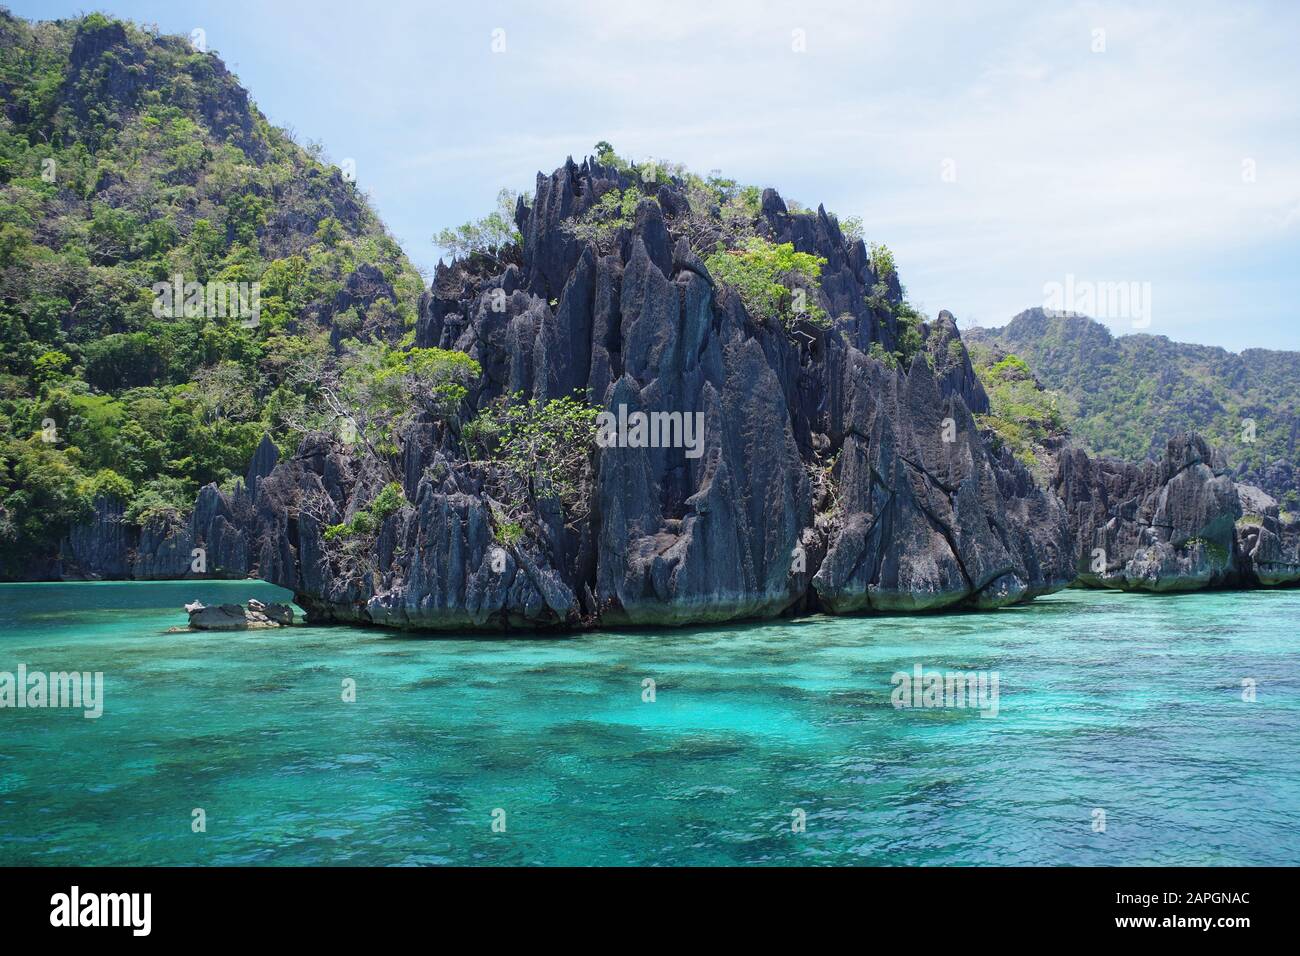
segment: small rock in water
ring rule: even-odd
[[[247,608],[237,604],[224,604],[217,606],[206,606],[197,601],[185,605],[191,629],[204,630],[238,630],[254,628],[269,628],[290,625],[293,621],[293,612],[291,606],[279,603],[265,604],[253,598]]]
[[[249,599],[248,606],[251,612],[279,625],[288,625],[293,623],[293,611],[289,605],[282,603],[276,603],[266,604],[256,599]]]

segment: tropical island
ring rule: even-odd
[[[1286,585],[1300,580],[1300,524],[1296,521],[1294,353],[1244,356],[1232,395],[1187,403],[1141,443],[1103,441],[1127,406],[1130,436],[1152,406],[1103,400],[1059,344],[1064,328],[1092,343],[1086,318],[1034,312],[966,341],[948,311],[929,317],[910,304],[889,246],[865,238],[863,222],[785,200],[777,192],[663,161],[631,162],[602,140],[580,163],[570,158],[523,195],[503,190],[496,211],[438,235],[454,258],[424,282],[345,173],[267,122],[215,54],[101,15],[35,24],[0,16],[0,264],[5,365],[0,380],[0,573],[9,580],[259,578],[289,589],[309,619],[437,630],[687,624],[811,613],[996,609],[1073,585],[1159,591]],[[1251,410],[1264,442],[1225,448],[1226,418]],[[1115,388],[1143,373],[1124,343],[1106,345]]]
[[[368,10],[117,4],[114,12],[156,11],[161,28],[54,0],[18,0],[0,21],[0,866],[23,867],[13,926],[49,930],[94,882],[116,901],[157,890],[159,936],[201,924],[228,884],[230,913],[295,892],[364,895],[367,867],[1024,867],[1020,893],[918,893],[882,872],[876,902],[1048,916],[1117,931],[1157,895],[1182,917],[1201,903],[1126,887],[1134,867],[1287,867],[1300,858],[1296,620],[1300,617],[1300,354],[1291,322],[1295,227],[1293,13],[1277,8],[1192,15],[1172,5],[1019,4],[935,13],[905,5],[720,8],[410,5]],[[1201,907],[1204,924],[1270,919],[1254,896]],[[243,867],[321,867],[303,881],[270,872],[251,896]],[[371,909],[411,913],[386,878]]]

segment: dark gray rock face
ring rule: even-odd
[[[955,393],[960,395],[972,414],[986,414],[989,410],[989,401],[984,389],[975,372],[961,338],[954,317],[946,310],[941,310],[933,324],[929,324],[925,346],[931,366],[941,381],[941,387],[945,394]]]
[[[139,580],[162,580],[182,578],[190,575],[195,539],[188,526],[173,527],[159,520],[149,520],[140,530],[138,542],[131,564],[130,577]]]
[[[795,332],[748,313],[737,295],[716,283],[687,240],[682,217],[689,204],[674,180],[638,183],[647,196],[604,256],[564,228],[607,191],[632,184],[618,170],[571,161],[549,177],[539,176],[533,206],[518,206],[522,261],[487,275],[480,262],[441,268],[422,304],[415,344],[463,350],[480,363],[484,374],[467,401],[476,410],[505,393],[550,400],[581,391],[604,410],[672,414],[704,426],[698,446],[594,448],[587,517],[568,526],[558,509],[536,515],[536,530],[509,545],[493,539],[492,500],[473,478],[455,435],[429,421],[408,434],[399,469],[408,506],[387,518],[361,555],[323,532],[370,502],[383,480],[326,435],[313,435],[257,485],[257,538],[250,545],[262,578],[293,590],[310,618],[425,629],[487,629],[696,623],[810,611],[915,610],[957,606],[993,608],[1066,586],[1073,574],[1073,552],[1064,508],[1011,459],[992,455],[980,440],[970,409],[988,407],[950,314],[921,329],[926,348],[904,369],[891,369],[865,354],[872,342],[895,349],[899,332],[892,311],[868,304],[868,292],[883,284],[896,302],[902,294],[896,278],[875,276],[862,241],[848,242],[826,212],[791,214],[774,191],[765,193],[755,232],[825,258],[820,304],[836,321],[830,330],[803,323]]]
[[[971,415],[959,393],[944,395],[919,354],[906,377],[889,371],[857,352],[846,369],[842,453],[843,514],[814,584],[828,610],[923,610],[959,604],[992,608],[1063,587],[1070,579],[1070,550],[1064,512],[1059,503],[1035,487],[1023,469],[1010,458],[993,459],[980,441]]]
[[[124,521],[122,503],[113,497],[101,495],[95,499],[93,517],[71,528],[63,549],[62,561],[64,578],[114,579],[127,576],[133,539],[132,530]]]
[[[279,451],[271,439],[269,435],[264,435],[255,452],[246,474],[244,485],[250,499],[256,499],[258,482],[270,474],[279,459]]]
[[[97,498],[93,517],[72,527],[61,549],[61,578],[162,580],[195,577],[246,578],[255,570],[258,554],[254,546],[263,533],[255,504],[259,485],[273,470],[280,454],[268,436],[263,438],[250,462],[246,485],[237,484],[231,495],[210,484],[201,489],[189,519],[151,518],[137,529],[125,521],[122,502],[106,497]]]
[[[1289,516],[1285,519],[1281,517],[1277,501],[1257,487],[1238,483],[1236,488],[1242,514],[1236,523],[1236,541],[1243,574],[1261,586],[1293,585],[1300,582],[1300,518]]]
[[[201,489],[188,523],[178,527],[172,527],[155,521],[146,523],[141,530],[131,567],[131,576],[137,579],[168,579],[205,576],[229,578],[247,578],[252,566],[249,559],[249,538],[252,531],[252,515],[245,491],[239,486],[233,496],[228,496],[214,485],[210,484]]]
[[[1281,521],[1276,501],[1254,487],[1234,484],[1227,475],[1222,461],[1199,435],[1191,434],[1172,437],[1161,460],[1137,465],[1105,459],[1093,460],[1077,448],[1063,451],[1053,485],[1069,516],[1079,585],[1162,592],[1229,586],[1272,585],[1300,580],[1300,555],[1296,554],[1300,528]]]

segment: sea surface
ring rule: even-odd
[[[184,621],[183,603],[285,599],[288,593],[253,581],[0,585],[0,670],[103,672],[103,714],[90,720],[79,709],[0,708],[0,864],[126,865],[469,864],[1255,865],[1300,863],[1300,591],[1159,596],[1070,591],[993,613],[808,619],[696,629],[607,631],[546,638],[419,637],[348,627],[168,634]],[[893,676],[927,671],[998,673],[997,715],[955,706],[895,708]]]

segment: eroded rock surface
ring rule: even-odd
[[[1276,500],[1260,489],[1249,485],[1237,484],[1237,490],[1241,514],[1235,525],[1237,552],[1245,573],[1256,583],[1262,586],[1288,585],[1300,583],[1300,518],[1293,515],[1282,517]]]
[[[197,601],[185,606],[191,629],[225,631],[281,627],[291,625],[295,614],[289,605],[278,603],[265,604],[253,598],[246,607],[237,604],[205,605]]]
[[[252,546],[261,533],[255,504],[259,482],[273,471],[280,453],[268,436],[264,436],[253,456],[243,483],[237,482],[231,494],[210,483],[201,489],[189,517],[158,516],[148,519],[137,529],[126,522],[121,501],[103,495],[95,501],[93,518],[73,526],[61,550],[62,578],[161,580],[195,577],[246,578],[255,571],[257,555]]]
[[[610,189],[630,186],[627,175],[594,162],[569,163],[548,177],[539,175],[533,205],[517,209],[523,245],[519,261],[494,270],[480,262],[441,268],[423,301],[415,344],[461,350],[480,362],[484,374],[467,401],[472,412],[505,393],[552,400],[581,390],[600,408],[703,416],[703,445],[697,458],[678,448],[596,448],[588,515],[576,524],[543,509],[531,533],[509,545],[494,540],[488,495],[457,464],[465,454],[446,428],[425,421],[406,437],[401,470],[407,507],[383,521],[372,552],[360,564],[324,536],[326,527],[347,520],[373,498],[383,479],[327,435],[313,435],[257,485],[255,556],[262,578],[293,590],[311,620],[344,620],[411,628],[481,629],[673,624],[765,617],[798,611],[923,610],[954,606],[994,608],[1063,587],[1072,578],[1073,552],[1064,508],[1013,460],[988,452],[970,413],[988,407],[950,314],[920,328],[922,348],[902,367],[891,367],[867,352],[895,352],[904,338],[891,304],[902,299],[896,275],[877,276],[862,241],[848,241],[826,211],[794,214],[768,189],[755,225],[758,234],[825,258],[819,302],[835,323],[829,330],[805,322],[791,329],[748,313],[738,296],[712,278],[685,223],[689,203],[673,180],[638,184],[649,194],[606,250],[580,242],[564,226]]]
[[[1161,460],[1139,465],[1107,459],[1092,459],[1076,448],[1062,452],[1053,486],[1069,516],[1079,583],[1087,586],[1163,592],[1230,586],[1274,585],[1300,581],[1300,529],[1294,520],[1282,521],[1276,501],[1255,487],[1233,484],[1223,461],[1199,435],[1191,434],[1172,437]]]

